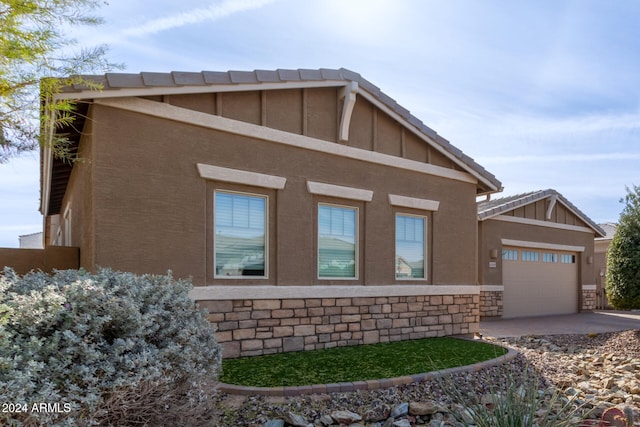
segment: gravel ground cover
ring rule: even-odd
[[[538,415],[543,416],[550,411],[555,411],[554,407],[544,407],[548,400],[546,396],[556,390],[584,405],[583,411],[591,411],[590,418],[599,417],[605,409],[612,407],[625,407],[634,414],[635,426],[640,426],[640,330],[584,335],[559,335],[490,340],[517,349],[521,354],[510,362],[475,372],[465,372],[441,379],[377,390],[311,395],[292,397],[240,396],[218,393],[212,403],[215,419],[211,425],[220,426],[278,427],[287,426],[337,426],[408,427],[416,425],[426,425],[432,427],[460,426],[465,425],[450,414],[463,412],[467,409],[452,399],[452,387],[476,402],[489,401],[504,384],[522,383],[536,377],[542,397]]]

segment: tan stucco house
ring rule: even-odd
[[[191,277],[195,286],[192,296],[209,310],[227,357],[241,356],[474,332],[478,329],[480,296],[477,277],[477,197],[501,191],[500,181],[360,75],[345,69],[110,74],[86,77],[104,86],[101,91],[69,86],[56,97],[78,100],[75,124],[57,132],[67,135],[82,160],[70,165],[55,159],[46,147],[43,152],[41,210],[45,217],[45,244],[80,247],[80,266],[92,270],[99,266],[140,273],[165,273],[170,269],[175,277]]]
[[[596,292],[597,274],[594,264],[594,239],[605,235],[605,231],[557,191],[551,189],[495,199],[485,199],[478,203],[478,225],[479,245],[478,254],[479,282],[481,286],[481,317],[501,316],[505,318],[572,313],[596,308]]]

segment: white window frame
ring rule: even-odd
[[[558,263],[558,254],[554,252],[543,252],[542,255],[542,262],[547,263]]]
[[[215,189],[213,193],[213,277],[216,279],[243,280],[263,280],[269,278],[269,261],[270,257],[269,250],[269,195],[219,189]],[[240,275],[236,276],[222,275],[217,274],[216,249],[216,205],[215,207],[216,195],[218,193],[244,196],[260,198],[264,199],[265,203],[264,222],[265,234],[264,241],[264,276],[244,276]]]
[[[561,254],[560,259],[562,264],[575,264],[576,262],[576,256],[573,254]]]
[[[512,261],[518,261],[519,259],[519,251],[515,249],[503,249],[502,252],[502,258],[503,260]]]
[[[68,205],[65,210],[63,216],[63,246],[72,246],[72,234],[71,230],[72,216],[72,210],[70,205]]]
[[[395,214],[394,229],[394,254],[395,252],[394,260],[394,275],[396,280],[403,280],[423,281],[427,280],[428,274],[428,265],[427,261],[428,257],[427,236],[428,230],[428,216],[420,215],[398,212]],[[423,277],[397,277],[397,269],[395,266],[398,258],[397,247],[397,220],[398,216],[418,218],[422,219],[424,221],[423,232],[423,271]]]
[[[317,240],[316,275],[318,280],[333,280],[348,281],[359,280],[359,268],[360,252],[359,237],[360,233],[359,228],[359,209],[357,206],[353,206],[322,202],[317,204],[317,215],[316,234]],[[355,232],[355,260],[354,277],[326,276],[320,276],[320,207],[322,206],[345,209],[355,211],[355,222],[354,226]]]
[[[62,239],[63,241],[62,227],[58,226],[56,235],[56,239],[54,241],[54,245],[57,246],[63,246],[63,244]]]
[[[539,252],[537,251],[530,251],[532,250],[527,251],[523,250],[521,253],[521,257],[522,261],[527,262],[539,262]]]

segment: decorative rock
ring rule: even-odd
[[[392,425],[394,426],[392,427],[411,427],[411,423],[406,419],[399,419],[401,420],[394,421]]]
[[[391,412],[390,417],[393,418],[398,418],[407,415],[409,410],[409,404],[407,403],[402,403],[394,408]]]
[[[285,423],[283,420],[275,419],[277,420],[270,420],[263,424],[263,427],[284,427]]]
[[[309,423],[304,417],[291,412],[286,412],[283,416],[285,422],[293,426],[298,427],[307,427]]]
[[[362,417],[360,415],[350,411],[336,411],[331,414],[332,419],[339,424],[347,424],[347,425],[355,423],[361,421]]]
[[[374,422],[386,420],[390,415],[391,410],[389,406],[384,404],[377,404],[365,412],[363,416],[364,421],[369,422]]]
[[[433,414],[437,412],[442,412],[443,407],[442,409],[438,404],[433,401],[426,401],[422,402],[410,402],[408,409],[409,414],[418,416],[429,415]]]
[[[460,405],[454,405],[453,410],[456,413],[462,418],[463,423],[465,423],[465,425],[474,424],[474,418],[473,416],[474,414],[472,410],[468,408],[466,408]]]
[[[318,423],[322,425],[327,427],[332,425],[334,422],[333,418],[331,416],[327,415],[323,415],[318,421]]]
[[[489,409],[493,409],[500,401],[503,397],[499,394],[486,394],[481,397],[480,403],[485,406]]]
[[[385,423],[384,423],[382,427],[393,427],[394,425],[394,418],[388,418]]]
[[[560,388],[564,389],[572,386],[574,382],[574,381],[567,377],[563,378],[562,378],[556,381],[556,385]]]

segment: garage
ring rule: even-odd
[[[516,247],[504,247],[502,256],[503,264],[504,305],[502,317],[506,318],[574,313],[578,311],[578,282],[577,253],[543,249]]]
[[[488,198],[478,202],[478,280],[480,287],[480,319],[539,316],[574,313],[595,308],[597,295],[596,274],[594,267],[594,239],[604,235],[604,230],[557,191],[550,189],[494,199]]]

